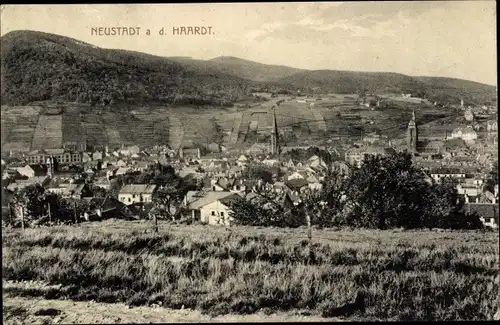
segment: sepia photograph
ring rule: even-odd
[[[233,3],[0,5],[1,99],[2,302],[4,324],[119,324],[208,322],[477,321],[500,320],[500,281],[496,1],[457,1],[238,2]]]

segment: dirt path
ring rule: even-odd
[[[64,324],[135,323],[195,322],[308,322],[315,321],[328,322],[340,320],[315,316],[301,316],[298,312],[282,313],[267,315],[261,312],[250,315],[228,315],[213,317],[203,315],[198,311],[188,309],[178,310],[166,308],[142,307],[129,308],[126,304],[116,304],[89,302],[83,302],[67,300],[46,300],[42,298],[32,298],[4,295],[3,300],[3,319],[5,324],[17,325],[26,324]],[[8,283],[4,282],[2,287],[29,287],[34,288],[40,285],[36,283]],[[41,312],[50,315],[36,315]]]

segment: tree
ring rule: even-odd
[[[306,212],[310,214],[312,224],[322,227],[338,226],[343,224],[344,220],[342,214],[343,208],[345,203],[343,198],[345,194],[345,179],[343,174],[339,170],[333,169],[329,169],[324,179],[321,183],[321,189],[318,191],[311,191],[306,194],[303,200],[303,206]]]
[[[221,144],[223,140],[224,134],[222,127],[220,126],[215,117],[212,117],[210,120],[212,129],[211,132],[211,136],[210,141],[214,143]]]
[[[15,193],[13,199],[13,205],[19,208],[24,208],[24,214],[25,222],[29,222],[31,220],[35,220],[41,218],[45,213],[45,190],[41,185],[37,184],[35,185],[29,186]]]
[[[21,208],[24,209],[24,220],[25,224],[40,223],[45,223],[49,221],[56,222],[71,222],[73,219],[73,215],[72,210],[68,202],[59,195],[45,191],[41,185],[38,184],[27,187],[18,192],[15,193],[12,204],[19,213]]]
[[[498,185],[498,160],[496,160],[493,164],[491,170],[489,171],[487,181],[486,179],[485,189],[491,192],[494,192],[494,189],[495,185]]]
[[[284,195],[268,191],[259,191],[258,196],[249,200],[244,198],[238,198],[230,203],[230,215],[234,220],[235,223],[240,225],[259,226],[290,227],[296,227],[304,225],[304,216],[299,207],[287,206],[283,204]]]
[[[262,165],[252,165],[245,171],[246,177],[252,179],[261,179],[266,182],[268,183],[272,183],[273,181],[273,173],[269,167]]]
[[[420,218],[427,203],[422,198],[426,191],[427,184],[422,171],[413,166],[410,153],[404,152],[384,157],[371,155],[367,157],[361,166],[353,170],[347,186],[346,196],[351,209],[348,213],[348,223],[357,226],[384,229],[388,227],[417,227],[420,223]]]

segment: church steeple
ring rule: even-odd
[[[408,125],[407,136],[407,141],[408,149],[411,153],[415,154],[417,151],[418,134],[417,129],[415,113],[415,111],[413,108],[412,114],[412,118],[409,123]]]
[[[49,158],[48,156],[46,161],[47,169],[47,175],[48,177],[52,177],[53,175],[54,169],[53,171],[54,166],[53,163],[53,159],[51,155]]]
[[[271,133],[271,154],[273,155],[278,154],[278,156],[280,152],[279,143],[279,134],[276,117],[275,111],[275,107],[273,106],[272,111],[273,109],[273,123]]]

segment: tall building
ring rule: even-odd
[[[273,106],[273,124],[271,134],[271,154],[274,155],[278,155],[280,154],[279,141],[279,134],[278,130],[276,117],[275,113],[275,109]]]
[[[48,177],[52,177],[53,175],[53,159],[50,155],[50,157],[47,157],[46,163],[47,167],[47,175]]]
[[[407,136],[407,143],[408,149],[411,153],[415,154],[417,152],[418,132],[417,128],[415,115],[415,111],[413,110],[412,114],[412,118],[410,121],[408,125]]]

